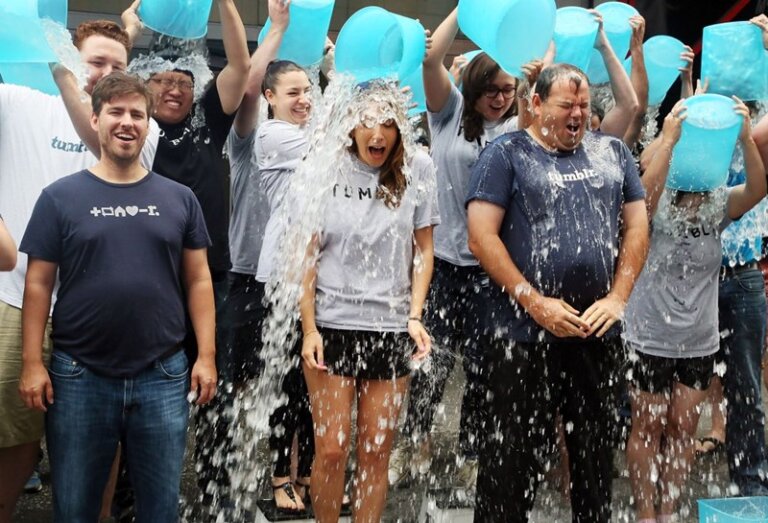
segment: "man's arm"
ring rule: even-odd
[[[238,109],[246,89],[250,67],[250,58],[247,43],[247,39],[244,26],[236,7],[234,0],[218,0],[224,49],[227,60],[227,64],[217,77],[216,82],[222,107],[226,115],[233,114]]]
[[[0,270],[6,271],[10,271],[16,266],[17,258],[17,247],[6,226],[1,217],[0,220]]]
[[[252,56],[249,75],[245,93],[237,113],[234,123],[234,129],[238,136],[243,138],[249,135],[255,126],[258,113],[258,105],[261,93],[262,83],[268,65],[276,56],[289,23],[289,9],[290,1],[274,0],[268,0],[269,17],[271,21],[271,25],[267,34]]]
[[[637,15],[630,18],[630,23],[632,27],[632,35],[630,49],[632,60],[632,67],[630,73],[630,80],[636,95],[638,103],[638,107],[623,138],[624,143],[631,149],[635,146],[640,136],[648,105],[649,83],[644,58],[643,42],[645,29],[645,20],[641,15]]]
[[[132,48],[137,38],[141,35],[143,29],[143,25],[137,13],[138,8],[141,0],[135,0],[121,15],[121,19],[123,26],[129,37],[129,41]]]
[[[209,402],[215,396],[217,378],[215,360],[215,311],[212,280],[207,260],[207,249],[192,249],[184,248],[182,258],[183,280],[186,292],[188,309],[198,346],[198,356],[191,373],[191,394],[197,394],[197,404],[201,405]]]
[[[649,223],[644,200],[640,200],[624,204],[622,211],[622,239],[613,282],[609,293],[603,298],[598,300],[583,313],[582,317],[590,326],[589,335],[596,333],[597,338],[603,336],[615,322],[621,319],[627,302],[647,257],[649,241]]]
[[[97,131],[91,127],[92,108],[90,95],[81,90],[74,74],[68,68],[56,63],[52,68],[52,74],[61,94],[64,103],[77,134],[96,158],[100,158],[100,147]]]
[[[505,209],[492,203],[474,199],[468,206],[469,248],[489,276],[526,310],[536,323],[558,337],[578,337],[585,338],[589,325],[578,316],[578,311],[564,301],[559,299],[544,297],[528,282],[512,260],[500,237],[499,233],[505,214]]]
[[[50,310],[52,294],[58,268],[56,263],[29,257],[25,283],[22,312],[22,368],[19,386],[19,392],[26,407],[46,412],[47,406],[54,402],[54,393],[50,379],[42,358],[44,337]]]
[[[750,210],[766,196],[767,183],[766,178],[766,169],[759,149],[752,135],[749,110],[743,102],[734,96],[737,102],[736,110],[742,117],[743,121],[739,138],[742,144],[746,179],[744,184],[734,187],[730,192],[728,198],[728,214],[731,219],[737,219]]]

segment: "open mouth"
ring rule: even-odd
[[[582,125],[574,123],[570,123],[566,125],[566,128],[569,133],[573,135],[577,135],[579,133],[581,126]]]
[[[132,135],[127,133],[118,133],[114,135],[116,136],[115,137],[122,142],[127,143],[133,142],[136,138]]]
[[[368,151],[371,157],[378,160],[383,159],[386,151],[386,147],[382,146],[369,146]]]
[[[169,99],[168,99],[163,102],[167,105],[167,106],[173,109],[179,109],[181,106],[181,102],[177,100]]]

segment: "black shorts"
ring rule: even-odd
[[[415,345],[407,332],[381,332],[331,329],[318,327],[323,340],[324,352],[324,362],[330,374],[354,378],[374,380],[385,380],[407,376],[411,373],[411,356],[414,352]]]
[[[670,394],[674,383],[676,382],[693,389],[702,390],[708,388],[712,377],[715,363],[715,355],[689,358],[671,358],[648,355],[636,350],[630,350],[629,359],[629,368],[630,372],[629,381],[635,389],[654,394]]]

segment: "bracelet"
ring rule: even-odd
[[[422,319],[418,317],[410,317],[409,316],[408,321],[416,321],[420,323],[422,323]]]
[[[310,335],[314,333],[318,333],[319,335],[319,332],[316,328],[305,333],[303,333],[303,337],[308,337],[306,336]]]

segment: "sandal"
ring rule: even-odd
[[[310,484],[306,484],[296,479],[293,484],[294,486],[294,490],[298,495],[298,491],[296,491],[296,488],[300,488],[303,489],[303,493],[300,497],[306,506],[311,505]]]
[[[721,454],[725,448],[725,444],[721,439],[709,436],[707,437],[698,438],[697,442],[702,449],[701,450],[697,449],[695,453],[699,456],[713,456]]]
[[[278,485],[272,485],[273,492],[283,491],[290,500],[296,507],[279,507],[275,498],[273,500],[278,511],[293,513],[303,511],[304,509],[298,505],[299,501],[297,498],[297,494],[294,489],[292,481],[287,481]]]

